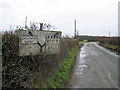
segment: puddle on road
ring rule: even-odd
[[[79,64],[78,67],[76,74],[83,74],[87,71],[85,70],[88,70],[88,65],[86,64]]]
[[[83,64],[79,65],[78,66],[78,67],[82,68],[86,68],[89,67],[85,64],[81,65]]]
[[[85,54],[85,51],[83,50],[79,53],[84,54]]]
[[[76,74],[83,74],[87,71],[85,70],[88,70],[88,66],[89,65],[85,64],[85,58],[87,58],[87,56],[84,48],[81,48],[81,51],[79,57],[79,63],[77,67],[77,71]]]
[[[81,64],[85,64],[85,60],[83,59],[82,59],[78,62]]]
[[[80,58],[83,59],[81,58],[86,58],[87,57],[86,54],[80,54]]]
[[[80,55],[79,55],[81,59],[84,58],[86,58],[87,57],[85,52],[84,49],[81,49]]]

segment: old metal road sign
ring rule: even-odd
[[[35,55],[38,55],[42,53],[52,54],[56,54],[60,53],[60,45],[61,33],[63,32],[59,31],[41,31],[25,30],[19,30],[18,32],[17,30],[19,37],[19,56]]]

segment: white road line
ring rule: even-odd
[[[111,75],[108,71],[108,75],[107,76],[112,83],[117,87],[119,86],[117,85],[116,84],[113,80],[112,81]]]
[[[98,45],[99,44],[94,43],[94,45],[101,49],[102,50],[103,50],[112,55],[113,56],[118,57],[118,55],[114,54],[116,53],[111,52],[105,48]]]

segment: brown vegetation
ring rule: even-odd
[[[99,41],[100,43],[100,45],[102,45],[106,47],[107,48],[112,49],[116,51],[120,52],[120,46],[119,48],[120,41],[120,37],[101,37]]]
[[[120,43],[119,39],[120,41],[120,37],[102,37],[102,39],[101,37],[99,41],[103,43],[108,43],[114,45],[118,45],[118,43]]]
[[[20,57],[18,56],[19,46],[19,40],[18,35],[12,32],[5,32],[2,39],[2,53],[3,69],[2,73],[3,81],[2,79],[3,88],[33,88],[36,84],[38,84],[39,82],[40,86],[45,87],[44,80],[46,78],[50,76],[52,72],[56,71],[62,63],[63,61],[67,56],[69,51],[73,48],[78,44],[78,41],[74,39],[66,39],[62,38],[61,41],[61,50],[60,54],[48,55],[45,54],[33,56]]]

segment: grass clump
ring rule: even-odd
[[[53,73],[52,77],[46,79],[47,87],[50,88],[64,88],[65,87],[65,83],[68,81],[71,71],[71,69],[76,59],[77,58],[75,58],[79,49],[79,48],[83,46],[83,44],[79,44],[77,47],[72,49],[69,53],[67,58],[66,58],[61,66],[58,71]]]

